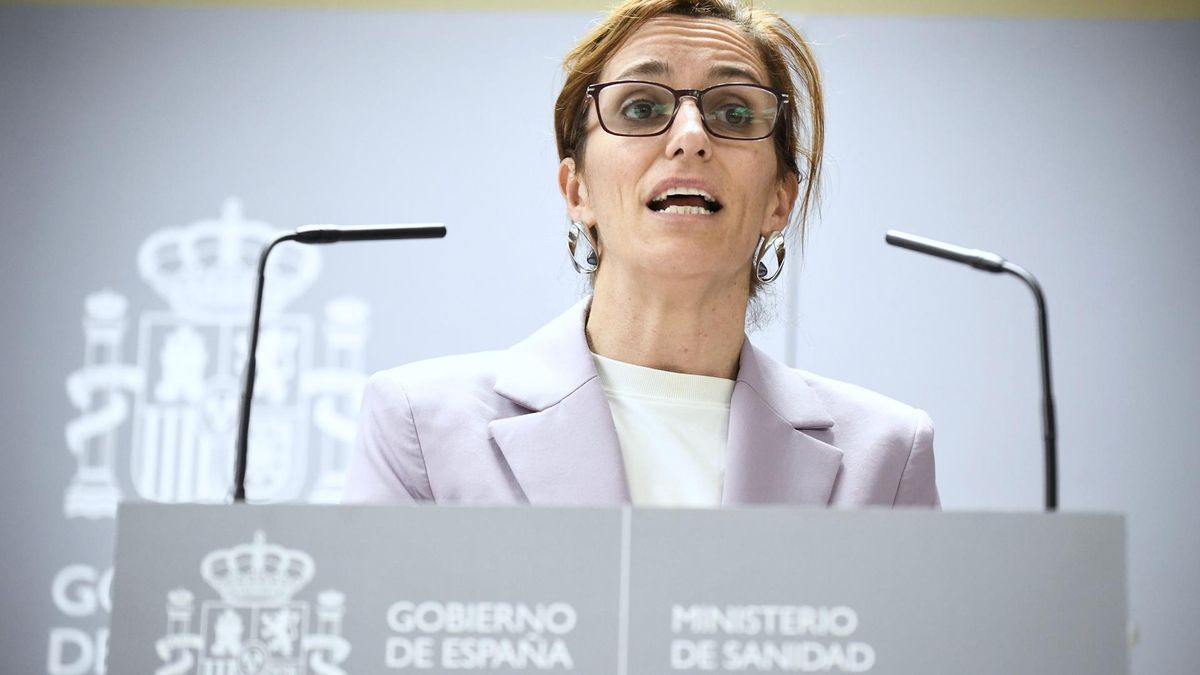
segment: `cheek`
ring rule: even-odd
[[[591,140],[588,170],[591,201],[598,217],[618,220],[630,216],[645,206],[638,199],[638,177],[643,174],[642,156],[633,149],[615,146],[595,138]]]
[[[780,185],[778,176],[775,170],[776,165],[773,156],[762,159],[764,163],[768,162],[771,170],[770,175],[760,177],[747,187],[747,192],[754,195],[754,211],[753,216],[759,221],[757,225],[763,225],[767,219],[771,217],[775,210],[778,199],[778,193]],[[757,165],[760,170],[764,164]]]
[[[737,202],[732,209],[728,209],[727,217],[736,225],[735,230],[739,233],[757,232],[764,223],[764,219],[769,210],[767,201],[767,193],[757,184],[742,182],[734,191],[737,195]]]

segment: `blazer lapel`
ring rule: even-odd
[[[557,404],[540,411],[491,422],[490,429],[518,483],[532,504],[596,505],[626,502],[629,497],[622,457],[606,396],[598,381],[594,378]]]
[[[508,350],[493,389],[529,412],[489,423],[489,430],[525,495],[532,504],[581,505],[615,504],[629,501],[628,485],[620,447],[608,402],[599,380],[583,328],[589,300],[585,299],[530,337]],[[827,505],[841,465],[842,452],[804,432],[833,427],[833,420],[800,373],[769,357],[746,340],[741,351],[738,376],[731,402],[723,501],[727,505],[762,503]]]
[[[805,429],[827,429],[833,425],[833,420],[800,373],[773,359],[756,348],[748,340],[744,343],[740,359],[738,379],[732,395],[723,498],[723,504],[778,503],[800,505],[827,505],[841,464],[842,454],[840,450],[805,433]]]
[[[583,328],[588,304],[587,298],[530,337],[509,350],[494,387],[496,392],[530,411],[525,414],[490,422],[489,431],[526,496],[532,504],[593,505],[628,502],[629,495],[620,447],[608,402],[599,380]]]

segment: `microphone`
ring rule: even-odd
[[[981,270],[992,272],[1002,272],[1005,260],[996,254],[976,249],[970,249],[914,235],[893,230],[889,230],[886,234],[886,242],[892,245],[958,262],[964,263]]]
[[[256,372],[256,351],[259,334],[266,266],[270,252],[279,244],[288,241],[306,244],[326,244],[347,241],[368,241],[441,238],[446,235],[446,228],[440,223],[422,223],[409,225],[374,225],[341,227],[333,225],[311,225],[278,235],[263,248],[258,261],[256,286],[248,339],[249,343],[239,410],[233,500],[237,502],[245,502],[245,482],[247,465],[249,420]]]
[[[1049,513],[1057,510],[1058,469],[1057,464],[1055,404],[1053,398],[1046,303],[1040,284],[1030,272],[994,253],[955,245],[890,229],[886,234],[885,241],[891,245],[965,264],[987,272],[1011,274],[1021,279],[1030,289],[1035,297],[1038,313],[1039,336],[1043,403],[1044,466],[1045,475],[1045,508]]]
[[[408,225],[371,225],[340,227],[331,225],[311,225],[298,228],[295,232],[294,242],[310,244],[322,244],[346,241],[369,241],[430,238],[443,238],[447,231],[441,224],[425,223]]]

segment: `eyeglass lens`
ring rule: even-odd
[[[773,130],[779,107],[777,95],[768,90],[748,85],[731,84],[714,87],[703,92],[698,103],[707,129],[716,136],[739,139],[756,139],[768,137]],[[616,134],[640,136],[660,134],[671,122],[675,109],[676,100],[672,91],[666,87],[650,83],[622,82],[605,87],[597,92],[597,108],[602,123],[607,130]]]

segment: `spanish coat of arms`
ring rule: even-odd
[[[196,601],[193,592],[180,588],[167,593],[167,632],[154,646],[163,665],[155,675],[336,675],[346,675],[340,667],[349,654],[350,644],[341,634],[346,598],[341,592],[329,589],[318,594],[315,613],[309,603],[294,598],[313,578],[316,564],[308,554],[267,543],[264,532],[258,531],[251,543],[211,552],[201,562],[201,575],[221,599],[202,601],[198,629],[192,630]]]
[[[131,491],[142,499],[164,502],[220,501],[227,498],[232,481],[237,408],[256,265],[261,247],[279,232],[269,224],[244,219],[239,201],[229,199],[220,218],[156,231],[141,244],[136,261],[141,278],[166,302],[167,308],[130,316],[128,299],[109,289],[91,294],[84,303],[84,366],[67,377],[67,394],[80,414],[66,425],[66,441],[78,467],[64,495],[66,517],[113,517],[117,500]],[[362,364],[368,324],[368,306],[361,300],[345,298],[327,302],[319,327],[309,314],[284,312],[288,304],[303,293],[320,273],[318,250],[298,245],[281,247],[269,266],[258,362],[247,484],[251,497],[266,501],[301,499],[313,502],[337,502],[343,487],[365,375]],[[130,329],[136,330],[136,362],[124,361]]]

